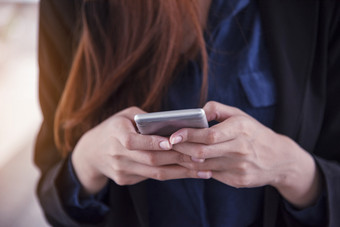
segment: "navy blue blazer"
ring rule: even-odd
[[[324,186],[327,194],[328,208],[328,226],[340,226],[340,150],[340,2],[336,0],[258,0],[263,26],[263,30],[272,64],[277,88],[277,106],[274,128],[276,132],[286,135],[293,139],[302,147],[314,156],[324,178]],[[35,154],[35,162],[41,171],[41,177],[36,191],[47,219],[53,226],[83,226],[71,219],[63,208],[55,184],[59,172],[64,162],[55,146],[53,139],[53,121],[58,102],[64,88],[79,38],[80,30],[78,24],[82,0],[40,0],[39,61],[40,76],[39,83],[39,96],[44,119],[36,141]],[[110,187],[110,203],[111,211],[102,226],[148,226],[145,188],[143,182],[132,186],[121,187],[111,182]],[[278,192],[273,188],[267,185],[265,195],[264,208],[264,226],[301,226],[282,207],[282,200]]]

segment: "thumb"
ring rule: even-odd
[[[203,108],[203,109],[205,112],[208,122],[211,121],[215,120],[216,121],[221,122],[227,119],[232,116],[237,115],[246,115],[244,112],[237,108],[226,105],[214,101],[211,101],[207,102]]]
[[[147,113],[138,107],[134,106],[131,107],[127,108],[121,111],[116,114],[118,116],[122,116],[129,119],[129,120],[134,121],[134,116],[138,114],[142,114]]]

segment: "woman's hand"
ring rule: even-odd
[[[320,181],[319,173],[313,158],[293,141],[287,137],[277,134],[240,110],[235,108],[214,102],[208,102],[204,108],[209,122],[215,120],[221,123],[206,129],[182,129],[176,132],[170,137],[170,141],[173,145],[173,149],[177,151],[192,157],[192,161],[180,164],[190,169],[199,171],[197,175],[201,175],[200,171],[208,172],[217,180],[234,187],[255,187],[267,185],[271,185],[277,188],[282,195],[290,202],[300,208],[308,206],[315,202],[320,190]]]
[[[72,155],[72,162],[77,175],[85,189],[86,193],[93,194],[100,191],[106,184],[109,177],[119,185],[128,185],[135,184],[149,178],[161,180],[184,178],[197,178],[197,171],[188,169],[177,164],[191,161],[190,156],[170,150],[172,147],[167,138],[156,136],[142,135],[137,133],[134,124],[134,115],[144,113],[142,110],[136,107],[131,107],[120,112],[114,115],[89,131],[82,136],[75,148]]]

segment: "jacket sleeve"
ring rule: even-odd
[[[340,177],[340,6],[339,1],[333,1],[334,5],[332,15],[330,19],[329,33],[328,52],[327,84],[326,94],[327,98],[323,124],[315,152],[317,163],[324,177],[327,192],[328,218],[328,226],[340,226]]]
[[[41,172],[41,175],[37,189],[37,194],[47,220],[54,226],[78,226],[78,223],[72,220],[65,211],[61,202],[56,185],[56,179],[61,169],[64,165],[65,160],[61,158],[54,142],[53,133],[53,124],[55,112],[66,82],[68,73],[71,66],[73,54],[79,34],[77,27],[80,9],[81,0],[40,0],[40,7],[39,30],[39,98],[43,117],[43,121],[38,135],[36,139],[34,160]]]
[[[108,203],[109,199],[108,198],[109,184],[96,194],[87,195],[82,193],[83,189],[82,185],[77,177],[73,167],[71,159],[73,153],[69,153],[65,164],[62,168],[56,181],[57,189],[65,210],[72,218],[82,223],[91,223],[95,224],[99,223],[103,220],[110,210]]]

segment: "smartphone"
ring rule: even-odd
[[[135,115],[134,119],[137,127],[140,133],[146,135],[152,135],[169,136],[176,131],[182,128],[209,128],[206,116],[204,110],[200,108],[195,109],[188,109],[169,111],[165,111],[157,112],[142,114]]]

